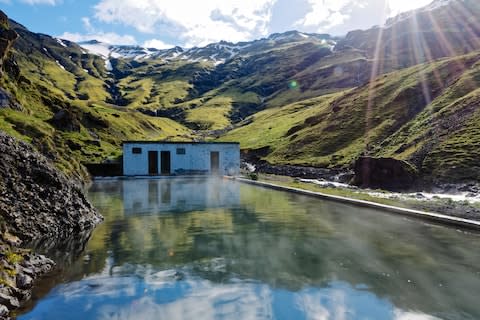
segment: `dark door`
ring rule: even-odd
[[[219,156],[219,152],[211,152],[210,156],[211,164],[211,173],[214,174],[218,174],[219,172],[219,163],[220,165]]]
[[[149,175],[158,175],[158,151],[149,151],[148,154],[148,171]]]
[[[171,155],[170,151],[161,151],[161,174],[164,175],[169,175],[171,172]]]

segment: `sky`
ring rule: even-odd
[[[85,41],[93,39],[111,44],[134,45],[164,49],[178,45],[184,47],[202,46],[222,40],[233,42],[248,41],[265,37],[273,33],[295,30],[311,33],[327,33],[337,36],[341,36],[352,30],[369,28],[375,25],[382,25],[386,19],[399,13],[427,5],[433,0],[0,0],[0,8],[10,17],[33,31],[77,42]]]

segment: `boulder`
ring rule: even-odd
[[[418,177],[417,169],[411,164],[405,161],[390,158],[359,157],[354,164],[354,169],[355,175],[353,179],[353,184],[365,188],[374,188],[390,190],[403,190],[412,188]]]
[[[36,239],[49,238],[61,241],[62,237],[67,237],[90,230],[101,221],[101,217],[85,197],[82,190],[54,167],[45,157],[37,152],[29,145],[0,132],[0,213],[9,231],[22,240],[27,242]]]
[[[10,108],[18,111],[22,111],[23,109],[21,105],[6,91],[2,88],[0,86],[0,109],[5,108]]]
[[[62,109],[55,114],[48,122],[58,129],[62,131],[73,132],[80,132],[81,126],[80,122],[74,113],[67,109]]]

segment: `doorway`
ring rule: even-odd
[[[158,151],[149,151],[148,154],[148,174],[151,175],[158,175]]]
[[[171,155],[170,151],[161,151],[161,174],[164,175],[170,175],[171,173]]]
[[[219,172],[219,167],[220,163],[219,158],[219,152],[215,151],[214,151],[210,153],[211,171],[212,174],[218,174]]]

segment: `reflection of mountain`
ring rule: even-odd
[[[236,184],[230,181],[219,181],[219,193],[235,191],[235,202],[228,202],[205,200],[202,207],[178,215],[183,209],[174,208],[174,192],[191,196],[185,198],[196,202],[199,190],[204,197],[207,190],[218,190],[202,182],[183,180],[171,181],[171,197],[170,214],[129,214],[119,197],[119,189],[130,189],[144,192],[143,198],[149,199],[148,180],[118,181],[122,188],[117,189],[109,183],[99,182],[102,186],[89,194],[92,201],[97,205],[107,221],[95,231],[87,247],[87,259],[80,261],[62,277],[71,281],[87,275],[80,283],[74,283],[70,288],[79,295],[74,301],[81,302],[82,297],[96,301],[98,291],[116,288],[106,304],[117,306],[142,295],[144,288],[148,289],[147,297],[154,299],[155,306],[150,306],[159,313],[169,311],[168,307],[160,303],[182,305],[179,301],[189,302],[191,295],[209,295],[209,288],[216,293],[231,290],[227,296],[234,301],[253,284],[252,295],[257,301],[262,299],[260,288],[276,298],[265,302],[266,306],[274,308],[280,300],[283,306],[302,305],[307,316],[308,306],[322,306],[333,312],[328,300],[334,292],[345,296],[346,306],[360,316],[368,298],[373,305],[388,308],[393,316],[387,317],[388,310],[370,315],[372,319],[415,319],[416,312],[430,314],[442,319],[480,319],[480,307],[477,302],[477,293],[480,286],[480,255],[477,235],[460,233],[452,229],[433,226],[372,210],[352,207],[296,195]],[[132,299],[121,292],[132,287],[125,284],[125,278],[132,278],[137,291]],[[157,187],[160,202],[163,181],[153,180]],[[161,283],[163,288],[153,288],[155,283]],[[101,310],[102,303],[93,303]],[[412,311],[412,315],[398,310]],[[417,319],[435,319],[421,316]],[[159,302],[159,297],[169,300]],[[145,183],[141,189],[138,182]],[[358,319],[349,316],[345,319]]]
[[[141,179],[123,181],[123,201],[125,214],[152,214],[170,212],[184,212],[200,210],[204,210],[208,208],[231,207],[239,204],[239,191],[238,184],[225,181],[221,179],[213,178],[200,178],[192,180],[177,178],[174,179],[168,178],[167,179],[147,180]]]

